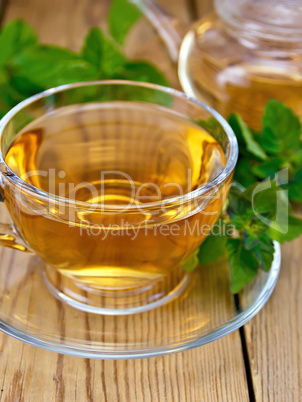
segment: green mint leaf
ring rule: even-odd
[[[207,264],[215,261],[219,258],[226,253],[226,236],[223,236],[210,234],[205,240],[200,247],[198,255],[199,262],[202,264]]]
[[[273,225],[277,217],[279,223],[285,223],[289,210],[289,206],[287,198],[287,192],[273,181],[269,181],[261,183],[257,182],[241,192],[236,187],[231,189],[229,197],[229,207],[228,211],[230,218],[243,240],[245,248],[252,251],[259,243],[262,235],[269,230],[270,225]]]
[[[7,111],[6,110],[2,110],[0,107],[0,119],[1,119],[6,115]]]
[[[267,152],[273,155],[287,154],[291,151],[295,152],[300,146],[301,125],[299,119],[289,107],[275,100],[270,100],[267,104],[263,120],[263,127],[262,134],[259,139],[262,146]]]
[[[118,79],[122,79],[153,83],[155,84],[167,86],[168,82],[163,73],[160,72],[156,67],[151,64],[147,62],[139,61],[129,61],[112,77]],[[150,88],[141,89],[137,91],[133,88],[123,88],[124,97],[127,93],[127,100],[143,101],[147,102],[156,103],[163,106],[171,106],[173,103],[173,97],[168,93],[160,92]]]
[[[226,247],[228,255],[229,266],[231,279],[231,290],[233,293],[237,293],[257,275],[258,268],[259,264],[257,259],[252,251],[245,248],[242,240],[238,239],[228,238],[226,242]]]
[[[273,180],[271,188],[266,188],[258,192],[256,192],[260,189],[255,186],[256,193],[253,194],[253,210],[258,219],[257,223],[260,229],[263,224],[271,238],[281,243],[285,241],[290,241],[299,236],[302,232],[302,220],[290,214],[291,208],[288,199],[288,193],[286,189],[276,185]],[[261,188],[264,182],[257,185]]]
[[[243,237],[244,245],[247,250],[250,250],[257,246],[259,243],[259,234],[255,231],[254,231],[249,228],[250,229],[249,231],[246,227],[243,232]]]
[[[97,68],[101,76],[100,78],[111,78],[122,69],[122,67],[126,64],[127,60],[118,47],[113,41],[112,39],[104,35],[104,33],[98,28],[92,28],[89,32],[85,38],[84,45],[81,52],[83,59],[87,61]]]
[[[229,123],[233,129],[236,136],[240,145],[245,145],[250,154],[251,154],[262,160],[266,160],[267,156],[265,152],[259,144],[255,139],[251,131],[242,119],[238,114],[234,114],[229,117]]]
[[[300,171],[293,179],[289,184],[289,198],[293,201],[298,203],[302,203],[302,168]]]
[[[5,114],[13,107],[19,102],[23,100],[23,99],[19,94],[14,91],[10,85],[9,80],[8,78],[6,83],[1,85],[0,88],[0,108],[2,116]]]
[[[267,272],[270,268],[274,257],[274,245],[272,240],[269,234],[264,232],[259,231],[259,227],[254,225],[254,228],[246,228],[243,235],[244,245],[246,249],[252,251],[254,255],[257,259],[259,264],[259,268]]]
[[[33,28],[22,20],[15,20],[6,24],[2,30],[0,34],[0,66],[2,66],[9,62],[14,56],[18,54],[26,48],[34,45],[38,42],[37,36]]]
[[[278,185],[275,180],[268,179],[262,182],[255,184],[246,190],[245,194],[250,198],[252,203],[252,207],[255,212],[259,214],[268,213],[270,217],[274,217],[278,211],[277,210],[279,207],[279,213],[281,209],[287,214],[289,209],[288,195],[287,191]]]
[[[273,242],[269,234],[267,233],[263,233],[260,235],[258,235],[258,242],[251,250],[253,251],[254,255],[257,259],[259,264],[259,268],[267,272],[270,270],[274,257],[274,251],[275,251]]]
[[[1,69],[0,67],[0,86],[3,85],[5,85],[7,82],[8,78],[7,71],[6,73],[5,69]]]
[[[230,190],[228,199],[229,203],[228,213],[232,222],[235,226],[237,230],[242,230],[246,224],[246,222],[249,222],[252,216],[254,216],[249,195],[247,195],[247,190],[242,192],[236,186],[232,186]],[[254,188],[254,186],[251,186],[247,189]]]
[[[141,12],[133,5],[127,0],[113,0],[110,7],[108,15],[108,19],[109,29],[111,35],[117,43],[122,44],[125,40],[125,38],[129,30],[134,24],[141,16]]]
[[[18,94],[19,98],[18,102],[44,90],[46,88],[44,86],[42,87],[31,82],[29,78],[22,76],[14,75],[10,78],[9,82],[10,88],[15,91],[15,94]]]
[[[235,180],[245,187],[248,187],[257,181],[257,179],[253,173],[252,170],[253,169],[252,164],[252,160],[246,157],[239,159],[237,163],[234,175],[234,180]]]
[[[298,237],[302,234],[302,219],[299,218],[292,215],[288,215],[288,221],[286,222],[282,221],[280,224],[277,220],[277,222],[275,222],[274,227],[270,227],[268,230],[268,234],[272,237],[271,238],[281,243],[285,242],[286,241],[290,241]]]
[[[188,273],[192,272],[197,266],[198,266],[199,262],[198,258],[199,248],[197,248],[182,264],[182,268]]]
[[[54,87],[59,85],[82,81],[86,81],[93,80],[98,78],[98,70],[88,62],[69,50],[55,46],[38,46],[27,49],[15,58],[13,67],[17,76],[23,77],[28,80],[29,85],[33,84],[42,88]]]
[[[92,28],[88,33],[85,38],[83,47],[81,53],[83,58],[89,62],[94,65],[99,69],[100,69],[103,56],[103,44],[104,36],[102,32],[99,28]]]
[[[120,78],[144,82],[148,82],[168,87],[169,83],[164,74],[156,67],[149,62],[141,61],[129,61],[122,67],[117,75],[115,75],[115,78]]]
[[[288,162],[290,166],[294,172],[294,174],[301,172],[302,168],[302,141],[301,144],[300,149],[298,149],[291,154]],[[301,138],[302,140],[302,137]]]
[[[277,172],[282,169],[283,159],[281,158],[275,157],[277,158],[272,158],[267,161],[263,162],[265,163],[258,164],[252,167],[252,171],[258,178],[263,179],[264,179],[268,177],[273,177],[276,173]]]

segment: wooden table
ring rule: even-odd
[[[302,293],[299,289],[299,285],[302,281],[301,261],[302,257],[302,238],[282,247],[282,270],[276,289],[268,303],[258,315],[243,328],[211,344],[186,352],[168,356],[148,359],[124,361],[105,361],[84,359],[61,355],[33,347],[2,334],[0,336],[0,402],[31,401],[137,401],[220,401],[299,401],[302,397],[302,350],[301,345]],[[103,25],[106,12],[110,0],[10,0],[4,2],[4,22],[19,17],[24,18],[36,28],[42,41],[65,45],[78,50],[89,27]],[[212,6],[209,0],[161,0],[162,5],[185,20],[189,21],[201,15]],[[144,28],[147,36],[153,36],[152,28]]]

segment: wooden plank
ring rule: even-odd
[[[83,39],[87,32],[89,27],[104,25],[104,21],[110,0],[103,0],[99,1],[89,0],[82,1],[64,0],[41,1],[33,0],[10,0],[5,15],[4,22],[16,18],[23,18],[37,30],[40,40],[45,43],[53,43],[58,45],[67,46],[74,50],[79,50],[83,44]]]
[[[248,401],[241,351],[234,346],[239,344],[238,332],[204,347],[170,356],[136,360],[110,361],[86,359],[60,355],[28,345],[2,334],[0,342],[2,349],[0,353],[0,401],[69,401],[82,401],[89,400],[113,402],[118,401],[181,401]]]
[[[245,327],[245,331],[254,389],[257,401],[286,401],[290,402],[301,400],[302,390],[302,296],[301,288],[302,278],[301,262],[302,252],[302,237],[282,247],[282,268],[276,288],[270,300],[261,312],[250,322]]]
[[[197,401],[248,401],[248,395],[239,332],[236,332],[213,343],[200,348],[175,355],[141,360],[109,361],[92,360],[65,356],[35,348],[0,333],[0,401],[94,401]],[[95,1],[54,0],[50,2],[35,0],[12,0],[6,14],[6,21],[17,17],[22,18],[33,24],[43,42],[66,45],[76,50],[80,48],[83,37],[90,26],[103,25],[109,0]],[[183,0],[162,0],[162,4],[180,16],[189,17]],[[141,27],[145,35],[153,35],[149,28]],[[68,316],[64,322],[68,331]],[[134,52],[133,46],[128,52]]]

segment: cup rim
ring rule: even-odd
[[[212,180],[200,187],[183,195],[167,198],[163,200],[146,203],[140,205],[140,209],[160,207],[164,200],[165,206],[176,203],[188,201],[207,193],[212,190],[220,186],[231,174],[235,168],[238,157],[238,144],[237,139],[231,127],[223,117],[211,107],[196,99],[188,96],[184,93],[175,89],[151,83],[126,80],[97,80],[93,81],[87,81],[63,85],[51,88],[32,96],[21,102],[11,109],[0,121],[0,144],[2,141],[3,132],[10,121],[19,111],[28,106],[41,99],[70,89],[88,86],[115,85],[126,85],[157,90],[174,96],[199,106],[207,111],[219,122],[228,138],[229,144],[229,157],[223,170]],[[83,201],[79,201],[55,195],[39,189],[24,180],[13,172],[6,163],[3,154],[2,145],[0,148],[0,165],[3,164],[5,168],[0,170],[6,177],[18,187],[22,187],[22,192],[24,189],[36,198],[49,201],[54,201],[60,204],[76,205],[76,207],[91,208],[106,210],[123,210],[125,205],[111,205],[100,203],[93,204]],[[137,204],[127,206],[128,210],[137,209]]]

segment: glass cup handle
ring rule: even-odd
[[[0,223],[0,246],[3,246],[15,249],[21,251],[23,251],[31,253],[31,252],[28,248],[24,242],[16,229],[13,224],[14,223]],[[0,202],[3,202],[3,197],[0,191]]]

